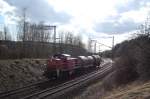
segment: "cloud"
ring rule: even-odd
[[[1,0],[0,3],[3,2],[3,10],[1,10],[1,5],[0,8],[0,13],[4,13],[2,14],[8,17],[5,17],[5,21],[9,22],[15,20],[13,21],[18,20],[18,16],[22,16],[22,10],[25,6],[27,9],[26,13],[30,20],[36,22],[40,21],[44,21],[47,23],[52,24],[56,24],[57,22],[58,26],[57,31],[61,30],[62,31],[70,31],[74,33],[82,33],[86,38],[90,35],[94,35],[95,38],[99,36],[100,35],[104,34],[107,36],[112,35],[117,35],[119,34],[123,36],[123,34],[128,34],[127,32],[135,31],[137,29],[138,25],[142,24],[147,16],[149,11],[150,11],[150,1],[148,0],[5,0]]]
[[[59,12],[63,11],[72,16],[70,23],[67,25],[72,25],[69,27],[74,27],[74,30],[81,30],[81,29],[87,32],[95,32],[111,34],[116,32],[119,33],[123,33],[135,30],[136,28],[137,30],[138,25],[142,23],[145,19],[148,14],[149,4],[148,5],[149,1],[147,0],[114,0],[49,0],[49,4],[55,9],[55,11]]]
[[[119,5],[116,7],[119,14],[120,13],[127,12],[131,10],[139,10],[141,7],[148,6],[148,2],[149,4],[150,2],[149,0],[131,0],[125,4],[121,5]]]
[[[26,12],[27,18],[28,16],[30,20],[34,22],[37,22],[42,21],[47,22],[52,24],[53,23],[65,23],[69,21],[70,20],[70,16],[67,14],[63,12],[57,12],[50,6],[46,0],[6,0],[7,3],[12,6],[16,7],[15,11],[18,17],[19,16],[23,15],[23,8],[26,8]]]
[[[82,31],[89,32],[105,32],[109,34],[116,32],[121,33],[129,31],[135,28],[141,21],[142,23],[144,18],[147,13],[148,5],[148,0],[120,0],[6,0],[9,4],[15,7],[16,7],[16,11],[18,15],[22,15],[22,10],[25,6],[27,8],[27,12],[26,10],[27,16],[29,16],[32,22],[33,21],[45,21],[45,22],[53,24],[54,23],[58,23],[62,30],[63,29],[78,32]],[[136,17],[140,15],[142,17]],[[107,29],[105,28],[109,28],[109,30]],[[143,9],[140,8],[142,7]]]
[[[149,7],[142,7],[138,10],[131,10],[127,12],[121,13],[120,16],[121,14],[121,18],[119,20],[120,22],[124,21],[129,20],[129,19],[134,21],[136,23],[143,23],[148,16],[150,11]]]
[[[62,11],[67,13],[68,14],[72,16],[71,20],[69,24],[76,28],[84,29],[86,31],[91,32],[93,27],[96,21],[97,22],[106,19],[104,18],[110,15],[114,15],[116,14],[115,7],[114,7],[117,0],[113,1],[107,0],[49,0],[49,4],[55,9],[55,11],[59,12],[63,12]]]
[[[114,22],[108,21],[104,22],[96,25],[95,30],[95,31],[100,33],[104,32],[102,33],[113,34],[117,34],[115,33],[119,34],[129,32],[137,29],[137,28],[139,24],[136,23],[132,20],[128,20],[127,22],[127,20],[121,23],[116,20],[112,21]]]
[[[6,24],[12,24],[15,22],[11,21],[16,19],[14,11],[15,9],[15,7],[11,6],[7,3],[5,1],[1,0],[0,3],[0,14],[3,18],[3,22]]]
[[[149,7],[150,9],[150,1],[146,0],[141,1],[141,2],[137,0],[135,1],[136,0],[131,0],[131,1],[127,3],[127,5],[122,6],[124,7],[123,9],[119,8],[115,9],[121,11],[117,13],[117,14],[113,16],[109,16],[102,22],[98,22],[96,23],[94,28],[96,32],[103,33],[112,34],[116,33],[119,34],[128,32],[137,30],[139,26],[139,25],[143,24],[145,20],[149,14],[150,10]]]

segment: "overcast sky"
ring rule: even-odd
[[[22,10],[23,8],[27,8],[26,13],[30,21],[34,22],[38,22],[43,21],[49,24],[56,25],[58,26],[58,31],[69,31],[82,34],[84,40],[86,40],[89,36],[93,39],[99,39],[99,42],[104,43],[111,46],[112,42],[111,43],[111,38],[106,39],[100,37],[111,37],[113,34],[115,37],[115,43],[118,43],[128,38],[133,32],[137,30],[138,26],[144,22],[146,18],[149,14],[150,8],[150,0],[0,0],[0,23],[11,24],[15,24],[15,22],[19,19],[18,17],[22,15]]]

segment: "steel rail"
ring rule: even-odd
[[[70,88],[79,84],[85,83],[85,82],[94,78],[100,75],[101,75],[107,71],[111,69],[111,66],[107,66],[107,69],[106,67],[100,70],[96,71],[93,72],[82,76],[75,79],[59,85],[51,88],[49,88],[45,90],[32,94],[28,96],[23,97],[22,99],[31,99],[35,97],[35,99],[45,99],[47,97],[51,96],[55,94],[57,94],[61,92]]]
[[[108,68],[106,69],[102,72],[101,73],[97,73],[87,77],[88,78],[83,79],[80,81],[72,83],[69,85],[59,88],[60,89],[55,89],[54,91],[46,93],[43,93],[43,95],[40,95],[36,98],[41,99],[46,99],[46,98],[56,94],[61,94],[63,91],[63,94],[65,90],[66,91],[76,87],[79,85],[79,86],[84,84],[89,81],[91,81],[96,78],[97,78],[98,75],[101,75],[110,69],[111,68]]]
[[[41,85],[47,82],[49,82],[49,80],[42,81],[32,84],[19,88],[15,89],[5,92],[0,93],[0,99],[8,98],[11,99],[8,97],[14,97],[15,95],[15,97],[19,95],[19,96],[27,92],[30,92],[29,95],[28,95],[22,99],[27,99],[31,97],[35,96],[39,94],[44,93],[50,90],[52,90],[58,88],[62,86],[64,86],[70,83],[72,83],[79,80],[84,78],[89,75],[92,75],[95,71],[91,73],[89,73],[87,74],[79,77],[73,80],[66,82],[62,84],[57,85],[59,84],[56,85],[58,86],[43,89],[39,90],[38,88],[40,87],[38,85],[42,84]],[[107,62],[106,64],[102,64],[105,65],[110,64]],[[104,65],[103,67],[105,67]]]
[[[38,84],[39,85],[43,83],[49,82],[49,80],[43,80],[45,81],[40,81],[36,83],[32,84],[22,87],[11,90],[4,92],[0,93],[0,99],[3,98],[13,95],[18,94],[27,90],[31,89],[32,88],[36,88]]]

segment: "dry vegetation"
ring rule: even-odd
[[[93,86],[87,89],[87,92],[76,98],[79,99],[117,99],[115,98],[122,99],[150,99],[150,82],[146,83],[144,83],[150,80],[150,26],[146,26],[145,28],[144,26],[144,31],[141,30],[140,33],[133,38],[129,40],[123,42],[115,46],[112,51],[113,52],[114,60],[113,68],[113,72],[112,72],[104,78],[98,86]],[[111,54],[111,52],[105,52],[104,54],[106,55],[109,53]],[[138,82],[142,83],[140,85],[138,84],[137,83]],[[133,82],[137,82],[136,83],[130,84]]]
[[[24,86],[28,84],[34,83],[41,80],[41,81],[45,79],[45,77],[43,75],[43,71],[45,67],[44,65],[46,62],[46,60],[36,59],[37,60],[33,59],[23,59],[21,60],[0,60],[0,68],[1,66],[0,71],[0,92],[2,91],[6,91],[12,89]]]
[[[0,59],[13,59],[30,58],[47,58],[49,56],[54,54],[54,48],[53,43],[47,42],[41,42],[35,41],[37,42],[31,41],[23,41],[25,42],[19,41],[8,41],[0,40]],[[57,42],[55,52],[58,53],[66,53],[70,54],[74,56],[81,55],[82,52],[82,56],[83,55],[87,54],[87,52],[84,48],[79,46],[80,45],[75,45],[67,43],[68,44],[64,43],[58,44]]]
[[[126,87],[128,88],[127,85],[133,82],[135,82],[146,83],[144,82],[150,80],[150,66],[149,62],[150,52],[150,36],[146,34],[141,34],[139,35],[133,39],[126,41],[125,41],[120,44],[116,45],[114,49],[113,50],[115,54],[115,58],[113,66],[113,72],[108,75],[103,81],[101,89],[102,87],[104,91],[104,95],[104,96],[108,96],[109,97],[103,99],[117,99],[115,98],[124,99],[147,99],[143,97],[148,97],[150,98],[148,95],[149,95],[149,89],[147,90],[147,88],[142,85],[141,87],[137,87],[138,85],[139,84],[131,85],[130,89],[125,90]],[[117,89],[120,91],[116,91],[116,95],[114,95],[113,90],[115,90]],[[111,93],[111,95],[109,94],[105,95],[105,94],[109,92]],[[119,87],[121,86],[125,86],[125,87]],[[147,91],[145,92],[146,89]]]
[[[91,86],[87,87],[85,91],[83,92],[78,96],[77,96],[72,99],[100,99],[100,97],[102,94],[101,90],[102,86],[102,84],[103,83],[99,82],[95,84],[94,84]]]
[[[150,81],[143,84],[143,83],[138,84],[140,83],[135,82],[126,86],[121,87],[117,87],[119,88],[113,90],[110,92],[108,92],[105,96],[104,95],[102,99],[117,99],[115,98],[120,99],[150,99]]]
[[[123,85],[117,88],[115,88],[111,91],[104,91],[103,87],[102,82],[99,82],[93,85],[88,87],[85,92],[84,91],[81,95],[74,98],[72,99],[150,99],[150,81],[144,83],[138,82],[129,83],[128,85]]]
[[[52,55],[56,53],[67,53],[75,56],[79,55],[83,54],[81,55],[87,54],[87,51],[85,50],[85,46],[82,40],[82,36],[80,35],[73,35],[75,34],[67,31],[60,32],[56,32],[56,27],[54,28],[53,26],[53,28],[43,23],[44,22],[36,23],[26,22],[26,20],[25,19],[19,22],[17,27],[14,34],[17,34],[15,35],[11,35],[10,32],[9,28],[6,26],[3,28],[1,25],[0,28],[1,28],[0,33],[0,59],[11,59],[30,58],[46,58],[50,55]],[[10,39],[12,38],[16,38],[16,40],[14,39]]]

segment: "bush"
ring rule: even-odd
[[[139,75],[138,74],[136,70],[136,65],[135,63],[137,62],[133,62],[133,61],[130,57],[126,56],[125,56],[115,59],[115,63],[113,65],[113,72],[108,75],[103,81],[103,88],[106,90],[110,90],[115,87],[119,87],[118,86],[126,84],[133,81],[137,79]]]
[[[117,60],[113,66],[114,67],[116,72],[114,73],[116,73],[115,76],[115,81],[117,85],[126,84],[137,79],[139,75],[138,74],[136,70],[136,64],[135,60],[134,60],[131,58],[127,56],[122,56],[124,57],[121,57]]]
[[[9,58],[9,51],[7,46],[5,45],[0,45],[0,58],[6,59]]]
[[[145,36],[141,35],[143,36],[139,36],[131,40],[127,41],[126,41],[118,45],[114,48],[115,56],[115,61],[113,65],[113,73],[108,76],[107,79],[104,80],[104,85],[106,88],[107,89],[124,84],[126,84],[133,81],[137,79],[140,79],[142,81],[149,80],[150,78],[150,41],[149,37]],[[112,80],[114,81],[111,81]]]
[[[138,62],[137,67],[136,65],[137,71],[139,73],[141,81],[142,80],[149,80],[150,78],[150,40],[149,36],[147,36],[141,35],[143,36],[139,36],[139,37],[135,39],[138,46],[138,49],[135,54],[135,58]]]

